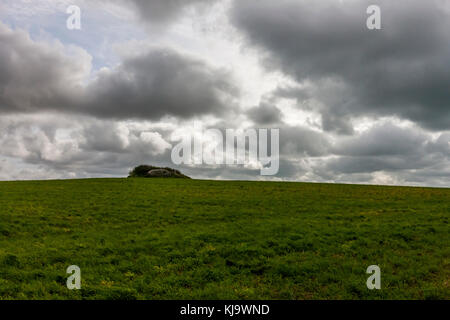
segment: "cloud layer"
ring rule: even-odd
[[[127,3],[135,10],[136,10],[140,18],[147,23],[156,24],[167,23],[177,18],[182,14],[184,10],[194,7],[210,5],[216,1],[214,0],[145,0],[132,0]]]
[[[322,113],[324,130],[352,133],[347,123],[341,119],[365,115],[378,116],[394,115],[414,121],[425,127],[435,130],[441,130],[450,128],[450,69],[443,67],[450,64],[449,3],[442,1],[376,1],[382,11],[382,30],[369,30],[366,26],[366,9],[373,1],[353,1],[342,3],[330,0],[316,1],[294,0],[272,1],[268,0],[256,1],[234,1],[232,15],[235,25],[245,33],[249,44],[256,46],[266,53],[264,62],[268,69],[279,68],[299,82],[299,87],[280,90],[279,94],[297,99],[300,108],[314,107]]]
[[[280,128],[280,170],[273,180],[450,186],[450,68],[450,4],[439,0],[360,1],[252,0],[174,0],[94,2],[79,1],[87,30],[77,33],[63,32],[55,27],[66,18],[63,14],[67,0],[57,2],[58,10],[52,12],[52,1],[14,1],[15,12],[28,5],[31,14],[15,19],[12,15],[0,26],[0,179],[15,179],[125,176],[130,168],[141,163],[172,166],[170,152],[181,136],[193,133],[194,120],[206,127],[219,129]],[[254,164],[242,166],[183,166],[179,169],[194,177],[220,179],[263,179]],[[382,30],[367,30],[367,6],[377,4],[381,8]],[[137,17],[124,16],[128,28],[110,22],[122,19],[116,12],[131,10]],[[50,19],[55,18],[55,22],[37,26],[35,22]],[[211,5],[221,3],[220,10],[213,10]],[[116,30],[121,40],[110,38]],[[108,20],[108,28],[101,24]]]
[[[52,45],[33,41],[24,31],[15,31],[0,23],[0,88],[2,92],[0,99],[0,112],[29,112],[52,111],[88,114],[98,117],[126,119],[134,118],[147,119],[158,119],[168,115],[188,118],[196,115],[215,114],[223,114],[232,110],[235,98],[240,91],[232,84],[231,76],[223,71],[212,68],[203,62],[170,49],[155,49],[139,56],[126,58],[119,66],[112,69],[104,69],[97,73],[94,80],[86,82],[90,75],[90,57],[84,50],[74,47],[70,48],[72,56],[65,52],[61,44]]]

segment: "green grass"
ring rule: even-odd
[[[0,299],[450,299],[450,252],[449,245],[450,189],[417,188],[270,182],[234,182],[164,179],[93,179],[89,180],[15,182],[0,182]],[[66,289],[66,267],[78,264],[82,273],[82,290]],[[366,268],[373,263],[381,267],[382,290],[368,290]]]

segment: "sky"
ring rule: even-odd
[[[278,0],[109,0],[0,0],[0,180],[56,179],[127,176],[130,169],[140,164],[174,167],[193,177],[202,179],[295,181],[450,187],[450,2],[445,0]],[[273,176],[262,176],[258,167],[251,163],[242,165],[173,164],[170,153],[183,136],[194,134],[199,123],[203,128],[230,129],[279,128],[280,164],[278,173]],[[80,7],[81,29],[67,29],[67,8],[72,5]],[[370,4],[380,7],[381,29],[369,29],[366,23]]]

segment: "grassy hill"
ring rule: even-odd
[[[233,182],[172,179],[92,179],[88,180],[15,182],[0,182],[0,299],[328,299],[450,299],[450,189],[419,188],[268,182]],[[66,267],[77,264],[81,269],[82,289],[71,291],[66,288]],[[381,267],[381,290],[368,290],[366,268],[374,264]]]

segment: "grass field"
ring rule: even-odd
[[[0,182],[0,299],[407,299],[450,299],[450,189],[268,182],[234,182],[169,179],[92,179],[88,180],[13,182]],[[81,269],[82,290],[66,289],[66,267],[77,264]],[[381,290],[368,290],[366,268],[374,264],[381,267]]]

